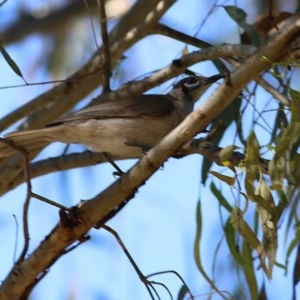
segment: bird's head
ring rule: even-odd
[[[183,97],[187,97],[194,102],[196,102],[213,83],[220,79],[226,76],[222,74],[218,74],[210,77],[194,76],[187,77],[181,80],[177,83],[175,85],[173,89],[171,90],[170,95],[177,99]]]

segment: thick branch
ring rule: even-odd
[[[202,40],[178,31],[165,25],[161,24],[157,24],[156,26],[152,28],[152,34],[161,34],[177,40],[181,42],[201,48],[205,49],[214,46]],[[290,102],[284,95],[280,93],[273,87],[262,77],[258,75],[256,82],[266,91],[270,94],[282,104],[288,107],[290,106]],[[240,66],[240,61],[235,59],[237,57],[241,57],[239,52],[234,55],[233,53],[231,57],[221,57],[236,67]],[[219,70],[224,69],[224,65],[219,61],[215,62]],[[292,42],[291,48],[297,48],[294,50],[298,52],[298,48],[296,46],[296,42]],[[291,49],[290,50],[288,55],[291,56]],[[240,45],[241,48],[247,45]],[[252,46],[254,51],[255,47]],[[284,61],[287,58],[283,58]],[[294,58],[295,60],[298,58]],[[296,53],[293,54],[296,55]]]
[[[106,158],[100,153],[86,151],[82,153],[74,153],[66,155],[49,158],[32,163],[30,169],[31,177],[32,179],[38,177],[51,173],[69,170],[76,168],[88,167],[107,162]],[[181,157],[193,154],[198,154],[203,156],[207,159],[219,165],[222,165],[222,160],[220,155],[223,148],[216,145],[212,142],[202,139],[193,139],[184,146],[178,153]],[[233,166],[238,167],[241,161],[245,159],[245,155],[237,151],[233,151],[230,160]],[[7,183],[10,187],[12,189],[24,182],[24,177],[21,172],[14,180],[13,182]],[[261,161],[261,168],[263,173],[267,174],[268,168],[268,161],[263,159]],[[128,159],[123,157],[112,156],[110,157],[115,161]],[[176,153],[174,157],[178,157]]]
[[[14,23],[0,33],[0,39],[2,44],[7,44],[19,41],[21,39],[31,34],[36,33],[44,34],[53,33],[54,31],[61,30],[62,26],[71,19],[87,13],[84,1],[80,0],[70,1],[70,3],[61,9],[53,12],[42,18],[36,18],[31,15],[27,15],[23,16]],[[94,10],[97,6],[97,2],[92,0],[86,0],[90,9]]]

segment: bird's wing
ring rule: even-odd
[[[126,99],[118,101],[114,101],[102,103],[80,111],[72,115],[61,118],[46,125],[49,126],[53,126],[60,125],[65,123],[82,121],[90,119],[126,118],[149,117],[163,117],[169,115],[174,109],[174,103],[173,98],[169,95],[142,95],[141,97]]]

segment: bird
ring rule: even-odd
[[[194,75],[184,78],[177,82],[168,94],[142,94],[136,97],[112,101],[107,101],[81,110],[76,113],[61,118],[48,124],[43,128],[32,130],[28,130],[13,132],[5,135],[5,139],[28,152],[29,154],[37,152],[52,142],[59,142],[69,144],[82,144],[90,148],[96,152],[106,153],[124,158],[140,158],[151,148],[161,140],[173,129],[183,121],[187,115],[193,111],[195,103],[213,83],[214,83],[225,76],[221,74],[208,77],[196,76]],[[16,147],[11,147],[4,143],[0,143],[0,158],[4,158],[12,156],[18,153]]]

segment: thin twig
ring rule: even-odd
[[[16,263],[17,264],[21,263],[24,259],[29,247],[29,242],[30,238],[29,235],[28,216],[28,212],[31,196],[32,187],[31,183],[30,170],[30,160],[29,153],[24,149],[15,145],[12,141],[8,141],[4,139],[1,138],[1,141],[5,143],[14,149],[18,151],[22,155],[24,163],[24,176],[27,186],[27,190],[26,197],[23,208],[23,226],[24,244],[23,249]]]
[[[18,146],[11,141],[3,138],[0,138],[0,142],[1,142],[9,146],[21,154],[24,162],[23,166],[24,170],[24,177],[27,184],[27,191],[23,209],[23,228],[24,242],[24,246],[19,258],[18,259],[16,263],[17,264],[23,261],[29,247],[29,241],[28,220],[28,210],[30,202],[31,197],[32,185],[31,187],[30,165],[30,160],[29,153],[24,149]]]
[[[107,19],[105,7],[105,1],[101,0],[98,0],[99,13],[100,21],[101,35],[102,39],[103,57],[104,64],[103,65],[103,92],[106,93],[111,91],[110,87],[111,67],[111,59],[110,54],[109,39],[107,31]]]
[[[4,0],[0,3],[0,7],[6,3],[7,1],[8,0]]]
[[[104,224],[101,227],[113,235],[116,239],[118,243],[122,249],[128,259],[136,272],[141,280],[144,284],[151,298],[151,299],[155,299],[148,285],[150,285],[152,289],[154,289],[151,282],[150,283],[140,270],[124,244],[121,239],[117,232],[110,227]]]
[[[42,196],[37,194],[33,192],[31,192],[31,196],[36,199],[40,200],[46,203],[56,207],[62,209],[66,211],[68,211],[71,209],[59,203]]]
[[[263,78],[262,76],[258,76],[258,77],[256,80],[257,84],[259,84],[262,88],[276,99],[283,105],[290,108],[291,102],[286,96],[281,93]]]
[[[278,30],[277,24],[276,24],[274,16],[274,7],[273,2],[272,0],[268,0],[268,20],[267,18],[268,23],[269,23],[265,29],[265,35],[267,35],[268,29],[269,28],[274,27]]]
[[[15,214],[13,214],[13,217],[15,221],[16,227],[16,234],[15,245],[13,255],[13,263],[17,262],[16,261],[17,252],[18,238],[19,226],[17,218]]]
[[[22,261],[24,259],[29,247],[29,239],[30,239],[29,235],[28,214],[29,205],[30,205],[32,187],[31,183],[30,172],[30,159],[29,154],[26,150],[26,153],[24,153],[24,175],[27,185],[27,192],[26,199],[24,204],[23,213],[23,225],[24,241],[25,241],[23,250],[18,262]]]
[[[146,276],[147,279],[153,276],[155,276],[165,274],[171,273],[175,274],[186,288],[189,295],[190,295],[190,299],[194,299],[194,297],[192,293],[188,287],[188,286],[182,277],[179,273],[173,270],[167,270],[165,271],[161,271],[150,274]]]
[[[100,50],[100,48],[97,41],[95,30],[93,19],[91,14],[91,10],[88,2],[86,1],[88,0],[84,0],[84,2],[87,12],[91,26],[94,42],[99,52]]]
[[[170,27],[166,25],[158,23],[153,27],[149,29],[152,34],[160,34],[185,43],[188,44],[196,46],[194,47],[205,48],[203,49],[208,48],[213,46],[213,45],[205,41],[195,37],[186,34]]]

